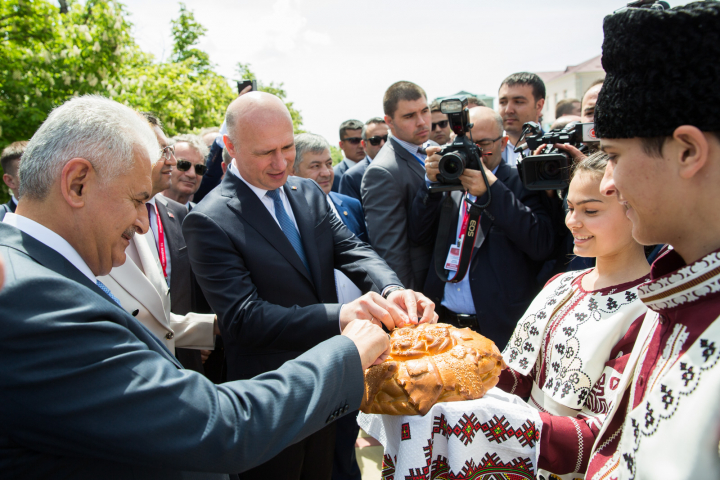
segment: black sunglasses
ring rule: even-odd
[[[438,126],[441,129],[445,129],[447,126],[449,122],[448,120],[444,120],[436,123],[432,123],[432,128],[433,132]]]
[[[348,137],[344,139],[341,141],[346,141],[353,145],[357,145],[361,143],[362,138],[358,137]]]
[[[376,136],[368,138],[367,140],[372,146],[376,146],[380,145],[381,142],[387,142],[388,138],[388,134],[383,136]]]
[[[193,164],[189,161],[185,160],[177,160],[176,168],[180,171],[188,171]],[[195,164],[194,167],[195,173],[200,176],[203,176],[207,171],[208,167],[203,164]]]

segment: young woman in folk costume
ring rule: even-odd
[[[574,238],[574,254],[584,257],[596,257],[596,266],[591,269],[560,274],[549,281],[519,322],[503,354],[508,368],[502,372],[498,388],[527,399],[528,403],[539,410],[543,423],[540,441],[539,479],[583,479],[592,445],[612,402],[617,401],[614,394],[647,309],[638,298],[637,286],[648,280],[650,269],[641,246],[632,238],[632,225],[616,196],[608,196],[600,194],[600,185],[607,162],[607,156],[599,151],[576,165],[569,188],[566,224]]]

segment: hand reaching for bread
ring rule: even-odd
[[[349,303],[343,305],[340,314],[340,327],[343,332],[348,324],[354,319],[367,320],[379,326],[383,325],[390,331],[400,327],[420,323],[436,323],[438,318],[434,311],[434,303],[422,294],[411,290],[395,290],[385,299],[379,294],[372,292],[368,293]]]
[[[359,352],[363,369],[366,369],[372,365],[382,363],[387,357],[390,352],[390,340],[388,335],[378,326],[364,320],[352,320],[343,330],[342,335],[347,337],[354,342]]]

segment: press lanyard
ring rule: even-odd
[[[167,275],[166,271],[167,265],[167,260],[165,244],[164,239],[164,232],[162,223],[160,220],[157,205],[153,205],[156,215],[156,220],[158,235],[158,249],[159,257],[165,279],[167,280]]]

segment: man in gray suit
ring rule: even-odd
[[[20,168],[20,200],[16,213],[8,213],[0,227],[0,253],[6,264],[6,281],[1,296],[3,327],[0,331],[0,361],[13,367],[0,370],[0,478],[53,478],[184,479],[183,471],[195,472],[194,478],[216,478],[196,472],[238,472],[254,467],[360,405],[363,392],[363,371],[389,348],[388,336],[372,322],[352,320],[340,335],[322,343],[275,371],[251,379],[216,386],[197,372],[184,370],[163,343],[125,311],[98,278],[124,262],[130,238],[149,229],[145,204],[152,190],[151,166],[160,156],[159,144],[146,121],[133,110],[105,98],[87,96],[73,99],[52,112],[30,141]]]
[[[380,255],[396,273],[406,288],[421,290],[424,283],[432,254],[431,245],[415,246],[408,239],[408,220],[415,195],[425,179],[424,161],[426,156],[417,150],[430,138],[431,115],[425,91],[416,84],[403,80],[390,86],[384,95],[383,104],[385,119],[392,136],[365,171],[361,186],[362,201],[371,244]]]

